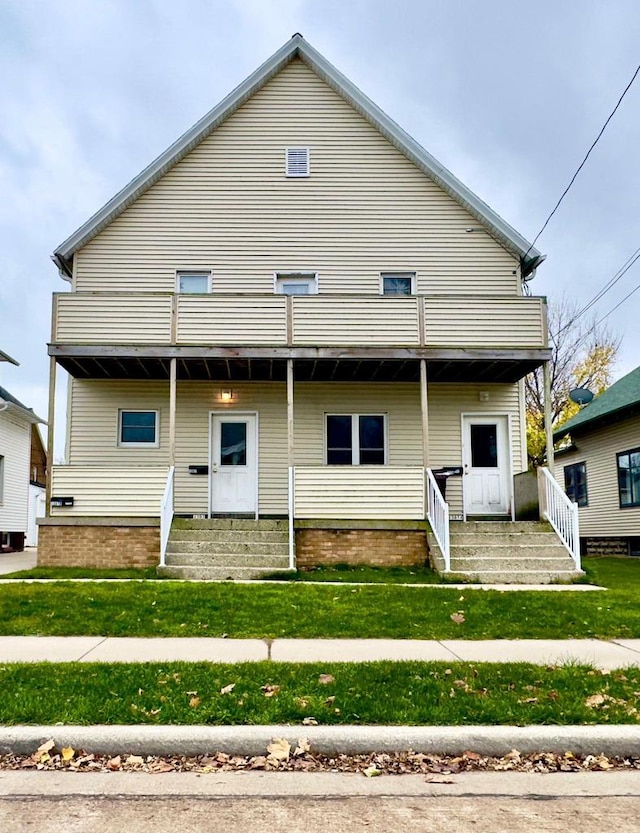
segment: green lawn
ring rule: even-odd
[[[123,664],[29,664],[0,666],[0,723],[5,725],[26,724],[278,724],[298,724],[303,734],[305,718],[323,724],[461,725],[468,724],[637,724],[640,720],[636,706],[640,680],[640,668],[603,674],[583,666],[545,668],[524,664],[492,664],[396,662],[353,664],[334,663],[305,665],[268,663],[221,665],[203,663]]]
[[[592,559],[588,565],[592,578],[610,588],[605,592],[502,592],[438,587],[409,587],[400,585],[342,586],[303,583],[263,584],[220,584],[171,582],[16,584],[0,585],[0,635],[211,636],[274,638],[278,637],[409,638],[430,639],[640,637],[640,561],[629,559]],[[464,621],[451,620],[453,614],[462,614]]]

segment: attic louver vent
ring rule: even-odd
[[[286,177],[307,177],[310,175],[309,152],[309,147],[291,147],[286,149]]]

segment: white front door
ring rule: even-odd
[[[511,468],[510,459],[507,416],[463,416],[463,488],[465,515],[509,515],[511,502],[510,473]]]
[[[257,509],[257,462],[256,415],[212,414],[211,438],[210,473],[211,514],[255,513]]]

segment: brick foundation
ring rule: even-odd
[[[427,545],[425,530],[365,529],[345,529],[307,528],[296,530],[296,561],[299,568],[344,563],[352,565],[390,566],[413,566],[424,565],[427,560]]]
[[[629,556],[629,540],[625,538],[604,537],[600,538],[584,537],[581,541],[581,548],[582,554],[588,556],[592,555],[605,556]]]
[[[130,525],[109,523],[102,526],[96,523],[84,524],[49,524],[45,523],[39,525],[38,544],[38,566],[45,567],[124,568],[143,568],[159,564],[160,542],[160,531],[158,525]]]

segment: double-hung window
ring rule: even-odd
[[[618,483],[620,507],[623,508],[640,506],[640,448],[637,448],[617,454],[617,461]]]
[[[564,474],[565,492],[569,498],[580,506],[585,506],[588,504],[587,493],[586,462],[575,463],[564,467]]]
[[[154,410],[149,411],[137,410],[121,410],[119,414],[118,445],[123,446],[158,447],[158,412]]]
[[[326,414],[326,461],[328,465],[384,465],[386,461],[386,435],[385,414]]]

